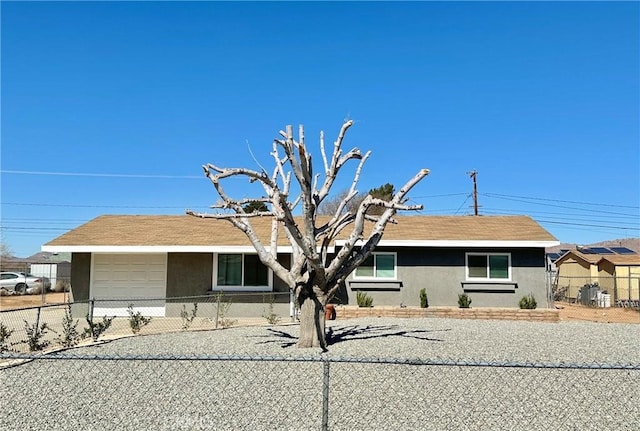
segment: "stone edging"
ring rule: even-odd
[[[376,306],[368,308],[353,306],[343,306],[339,305],[335,307],[336,311],[336,319],[345,319],[367,317],[390,317],[413,318],[427,317],[440,318],[475,319],[506,320],[541,321],[548,322],[560,322],[559,310],[549,308],[547,309],[535,309],[531,310],[511,308],[495,308],[491,307],[483,308],[470,308],[466,309],[450,307],[436,307],[422,308],[418,307],[380,306]]]

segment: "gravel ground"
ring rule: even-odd
[[[77,348],[1,370],[0,400],[13,400],[0,411],[0,430],[51,429],[98,430],[110,429],[207,430],[267,429],[290,430],[323,429],[323,378],[329,378],[327,429],[337,430],[640,430],[640,325],[571,322],[547,323],[477,320],[372,318],[328,322],[331,342],[328,352],[295,348],[298,325],[240,327],[214,331],[197,331],[124,338],[89,347]],[[417,365],[374,363],[363,358],[437,360],[447,365]],[[522,364],[583,364],[580,369],[523,367]],[[202,359],[220,354],[241,357],[234,360]],[[610,369],[615,364],[636,364],[625,369]],[[333,359],[329,364],[311,357]],[[74,359],[54,359],[72,355]]]

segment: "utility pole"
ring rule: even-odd
[[[478,207],[477,186],[477,172],[478,171],[474,170],[470,172],[468,172],[468,173],[472,179],[473,183],[473,191],[474,211],[474,216],[478,216]]]

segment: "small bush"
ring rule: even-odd
[[[77,331],[78,319],[74,322],[71,309],[71,304],[68,302],[62,322],[62,335],[55,340],[63,346],[67,348],[72,347],[80,342],[81,336]]]
[[[365,292],[361,291],[358,291],[356,297],[357,303],[359,307],[372,307],[373,305],[373,298]]]
[[[56,292],[69,292],[70,290],[70,282],[67,280],[57,280],[55,286],[53,287],[53,291]]]
[[[269,295],[269,310],[262,316],[266,319],[269,324],[274,325],[275,325],[279,323],[281,319],[279,315],[277,315],[274,311],[274,305],[275,299],[274,295]]]
[[[27,339],[23,341],[27,343],[31,352],[43,350],[50,345],[50,341],[46,340],[42,340],[49,330],[50,329],[46,323],[42,323],[39,328],[37,322],[30,326],[28,322],[25,319],[25,331],[27,335]]]
[[[425,288],[421,288],[419,293],[420,295],[420,307],[423,308],[428,308],[429,306],[427,293]]]
[[[459,308],[470,308],[470,304],[472,303],[472,299],[465,293],[458,295],[458,302]]]
[[[569,288],[569,286],[559,286],[555,285],[552,289],[553,296],[553,300],[556,301],[566,301],[568,300],[567,295]]]
[[[520,309],[536,309],[537,305],[537,303],[533,295],[534,294],[530,294],[526,296],[525,296],[520,299],[519,304]]]
[[[1,322],[0,323],[0,353],[8,352],[12,350],[9,347],[8,339],[14,331],[13,330],[9,330],[5,324]]]
[[[232,302],[223,300],[224,295],[223,292],[219,292],[216,296],[216,301],[217,305],[216,309],[215,326],[217,329],[219,325],[220,326],[225,329],[230,327],[237,323],[237,320],[227,318],[227,314]]]
[[[84,332],[81,338],[85,338],[89,336],[93,339],[94,342],[109,328],[112,322],[115,318],[115,316],[108,318],[104,315],[102,322],[94,323],[90,317],[88,313],[86,316],[86,320],[89,326],[89,327],[84,329]]]
[[[197,303],[193,303],[193,308],[190,315],[186,310],[186,307],[183,303],[183,307],[182,310],[180,314],[183,322],[182,327],[183,330],[188,330],[191,325],[196,317],[197,313],[198,305]]]
[[[133,308],[133,304],[129,304],[127,311],[129,315],[129,322],[132,333],[137,334],[141,329],[141,328],[145,326],[150,323],[152,317],[144,317],[139,310],[134,313]]]

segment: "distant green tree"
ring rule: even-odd
[[[369,190],[368,194],[375,198],[383,200],[389,202],[393,197],[395,193],[395,189],[393,185],[389,183],[387,183],[379,187]],[[375,215],[379,215],[385,212],[385,208],[381,206],[372,206],[367,209],[367,214]]]
[[[262,212],[267,212],[268,208],[264,202],[257,201],[253,201],[243,207],[245,213]]]

